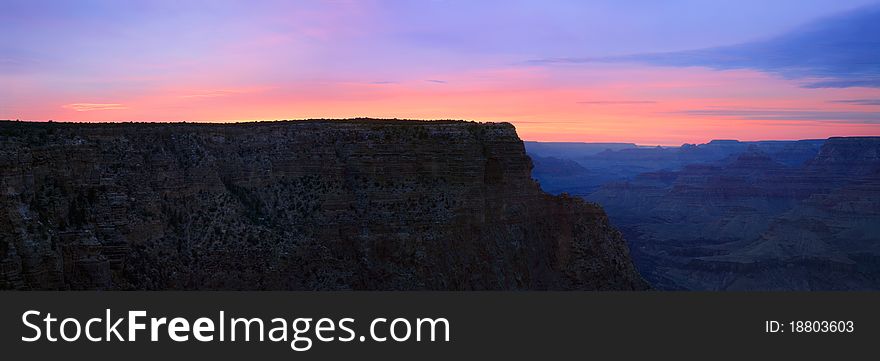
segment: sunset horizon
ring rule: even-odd
[[[615,144],[633,144],[639,147],[669,147],[673,148],[688,145],[695,145],[706,144],[715,141],[762,142],[786,141],[821,140],[833,138],[862,137],[880,137],[880,135],[869,134],[865,135],[853,135],[847,134],[826,136],[814,138],[760,138],[748,139],[717,137],[689,142],[664,144],[660,143],[642,143],[625,139],[613,140],[581,140],[576,138],[544,139],[533,139],[523,135],[513,122],[501,120],[488,120],[484,121],[465,119],[439,119],[393,118],[360,117],[329,118],[325,117],[307,118],[272,119],[218,120],[195,121],[191,120],[167,120],[161,121],[139,120],[118,120],[100,121],[78,120],[58,120],[0,119],[0,122],[16,122],[76,124],[191,124],[218,125],[261,123],[322,121],[333,122],[358,121],[405,121],[428,122],[446,122],[509,123],[515,126],[518,136],[525,142],[554,143]]]
[[[541,7],[540,2],[478,3],[443,1],[416,3],[356,1],[251,4],[229,1],[198,5],[161,1],[131,5],[99,1],[40,8],[39,2],[3,2],[0,27],[8,35],[0,40],[0,80],[0,119],[91,122],[152,121],[225,122],[325,118],[459,119],[486,122],[511,122],[524,140],[551,142],[622,142],[670,146],[708,142],[713,139],[788,140],[880,135],[880,74],[875,36],[880,7],[874,0],[835,1],[717,4],[695,4],[683,1],[660,4],[632,4],[563,2],[553,7]]]

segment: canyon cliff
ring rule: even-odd
[[[599,206],[574,197],[546,195],[531,178],[532,164],[513,126],[507,123],[437,122],[382,120],[317,120],[234,124],[150,123],[89,124],[0,122],[0,289],[200,289],[347,290],[635,290],[648,288],[632,264],[626,244]]]

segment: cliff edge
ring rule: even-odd
[[[155,123],[92,124],[0,122],[0,289],[119,289],[438,290],[636,290],[648,287],[633,266],[625,242],[600,207],[574,198],[547,195],[531,178],[531,162],[512,124],[450,121],[318,120],[229,124]]]

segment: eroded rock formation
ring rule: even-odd
[[[603,205],[634,247],[633,256],[645,277],[656,287],[663,289],[713,290],[880,290],[880,137],[829,138],[813,158],[799,165],[787,165],[774,159],[777,155],[754,149],[713,164],[691,164],[680,170],[644,173],[630,180],[606,184],[588,197]],[[806,142],[792,142],[799,147]]]
[[[579,199],[546,195],[530,177],[531,163],[512,125],[504,123],[434,122],[360,120],[356,121],[309,121],[233,124],[81,124],[0,122],[0,289],[276,289],[309,290],[358,289],[387,290],[429,289],[444,290],[516,289],[644,289],[646,285],[633,266],[621,234],[610,226],[602,209]]]

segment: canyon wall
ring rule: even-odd
[[[634,290],[648,287],[633,266],[625,242],[600,207],[580,199],[543,193],[530,176],[532,164],[513,126],[507,123],[435,122],[375,120],[326,121],[325,120],[234,124],[88,124],[0,122],[0,289],[106,289],[443,290]]]

